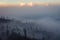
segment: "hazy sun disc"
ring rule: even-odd
[[[50,4],[46,3],[45,6],[48,6]]]
[[[23,6],[25,6],[25,3],[20,3],[21,8]]]

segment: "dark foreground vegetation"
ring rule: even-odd
[[[21,36],[19,32],[18,34],[13,32],[11,33],[13,34],[9,35],[8,40],[38,40],[34,38],[29,38],[25,36]]]
[[[23,36],[19,33],[17,33],[13,31],[12,30],[10,35],[8,28],[8,27],[8,25],[6,31],[5,37],[6,35],[6,39],[5,39],[0,36],[0,40],[41,40],[39,39],[27,37],[27,34],[25,28],[24,31],[24,36]],[[2,18],[0,18],[0,24],[3,23],[7,23],[12,21],[13,20]],[[45,40],[44,36],[42,39],[43,40]],[[3,29],[2,28],[2,30],[3,30]],[[1,32],[0,31],[0,33],[1,33]]]
[[[0,23],[6,23],[11,21],[13,20],[7,19],[3,17],[1,18],[0,16]]]
[[[12,31],[13,32],[9,35],[6,36],[8,36],[8,40],[45,40],[44,36],[42,39],[31,38],[27,37],[26,30],[24,28],[24,36],[20,36],[22,35],[20,33],[16,33]]]
[[[27,37],[27,30],[26,29],[23,29],[23,32],[24,32],[24,36],[21,35],[20,32],[17,33],[17,32],[15,32],[12,29],[10,34],[8,29],[8,25],[6,26],[6,29],[5,29],[6,31],[4,32],[4,31],[1,32],[1,30],[3,30],[3,29],[0,29],[0,40],[51,40],[52,39],[52,40],[60,40],[60,36],[59,36],[55,38],[53,36],[55,35],[52,35],[52,33],[49,32],[43,31],[42,30],[38,31],[37,30],[35,31],[36,33],[42,33],[43,35],[41,39],[37,39],[37,38],[35,38],[35,37],[31,38],[31,37]],[[1,26],[2,24],[7,23],[8,24],[9,22],[14,21],[9,19],[5,19],[5,18],[0,18],[0,27],[4,28],[5,26],[3,27],[3,26]],[[4,34],[5,36],[1,36],[1,33],[3,34],[4,33],[6,33]],[[44,36],[45,34],[46,36]],[[17,28],[16,28],[17,29]],[[32,29],[32,28],[31,28]],[[2,32],[3,32],[3,33]],[[6,37],[6,38],[5,37]]]

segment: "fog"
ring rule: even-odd
[[[34,22],[40,25],[41,25],[42,28],[47,31],[53,32],[57,35],[60,35],[60,6],[58,5],[52,5],[54,6],[51,5],[49,6],[41,6],[27,7],[17,7],[11,8],[13,7],[7,8],[0,8],[0,13],[1,15],[0,16],[2,16],[14,18],[18,20],[26,21],[27,23],[27,21],[30,22]]]

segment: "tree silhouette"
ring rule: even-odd
[[[24,29],[25,40],[26,40],[27,36],[26,29]]]
[[[19,40],[20,35],[14,32],[12,32],[8,38],[8,40]]]
[[[1,36],[0,39],[1,40],[2,40]]]

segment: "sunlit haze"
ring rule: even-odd
[[[22,6],[20,7],[26,6],[30,6],[30,7],[34,6],[38,6],[42,5],[46,6],[51,5],[60,5],[60,3],[54,3],[42,2],[37,2],[35,3],[31,2],[27,3],[21,2],[19,3],[0,3],[0,6],[6,7],[7,6]]]
[[[48,6],[49,4],[53,5],[52,4],[54,5],[59,4],[60,6],[60,0],[0,0],[0,6],[10,6],[8,5],[13,6],[18,6],[16,5],[21,6],[30,6],[39,5],[43,5]]]

